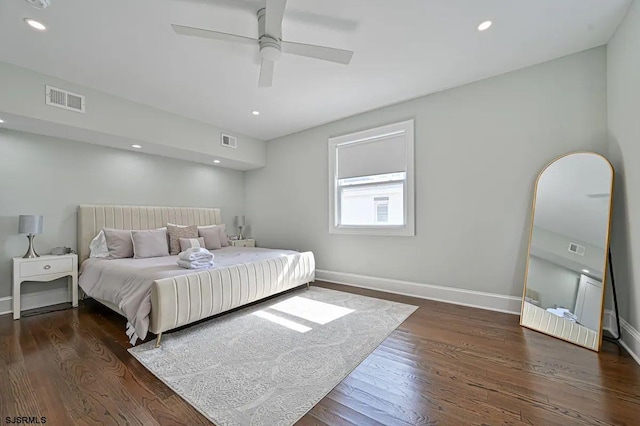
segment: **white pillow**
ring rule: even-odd
[[[107,246],[106,238],[103,230],[101,230],[94,239],[90,242],[89,246],[90,250],[90,258],[104,258],[109,257],[109,252]]]
[[[226,233],[226,225],[224,224],[220,224],[222,225],[217,225],[220,232],[220,236],[221,246],[223,247],[227,247],[230,245],[228,237]]]
[[[110,256],[108,249],[105,235],[102,229],[94,238],[89,244],[90,252],[90,258],[106,258]],[[167,231],[167,227],[161,227],[156,230],[163,230]]]
[[[218,224],[220,225],[215,225],[197,226],[198,229],[207,229],[218,228],[220,233],[220,237],[221,247],[227,247],[230,245],[228,237],[226,233],[226,225],[224,224]],[[168,226],[185,227],[185,225],[178,225],[170,223],[167,223]]]

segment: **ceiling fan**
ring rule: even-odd
[[[261,66],[258,83],[258,87],[271,87],[273,82],[274,64],[279,59],[282,52],[302,56],[343,64],[349,64],[354,52],[346,50],[314,45],[292,42],[282,40],[282,21],[287,0],[266,0],[266,7],[261,9],[257,12],[258,26],[258,39],[240,35],[180,25],[172,24],[175,34],[227,41],[260,46]]]

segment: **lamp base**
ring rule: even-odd
[[[27,238],[28,238],[29,242],[29,246],[27,251],[23,257],[24,258],[35,258],[40,257],[35,251],[34,247],[33,242],[35,235],[33,234],[28,234]]]
[[[240,226],[238,227],[239,229],[239,234],[238,239],[240,240],[244,240],[244,236],[242,232],[242,228],[244,227]]]

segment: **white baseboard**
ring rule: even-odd
[[[71,301],[71,296],[67,288],[65,287],[29,293],[24,293],[21,297],[21,311],[38,308],[42,307]],[[0,298],[0,315],[11,313],[13,312],[12,305],[12,296]]]
[[[625,348],[638,364],[640,364],[640,332],[630,325],[627,321],[620,317],[620,323],[622,334],[622,338],[620,341],[621,345]],[[614,310],[605,310],[603,321],[603,328],[608,331],[614,336],[617,336],[617,328]]]
[[[373,277],[361,275],[323,270],[316,270],[316,279],[322,281],[381,291],[460,305],[519,315],[521,310],[522,299],[519,297],[462,289],[405,281]]]

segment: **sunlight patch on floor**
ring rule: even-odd
[[[354,310],[331,304],[317,301],[298,296],[295,296],[288,299],[269,307],[269,308],[313,322],[319,324],[323,325],[354,312]]]
[[[305,333],[313,329],[303,325],[275,315],[261,310],[251,314],[280,325],[301,333]]]

